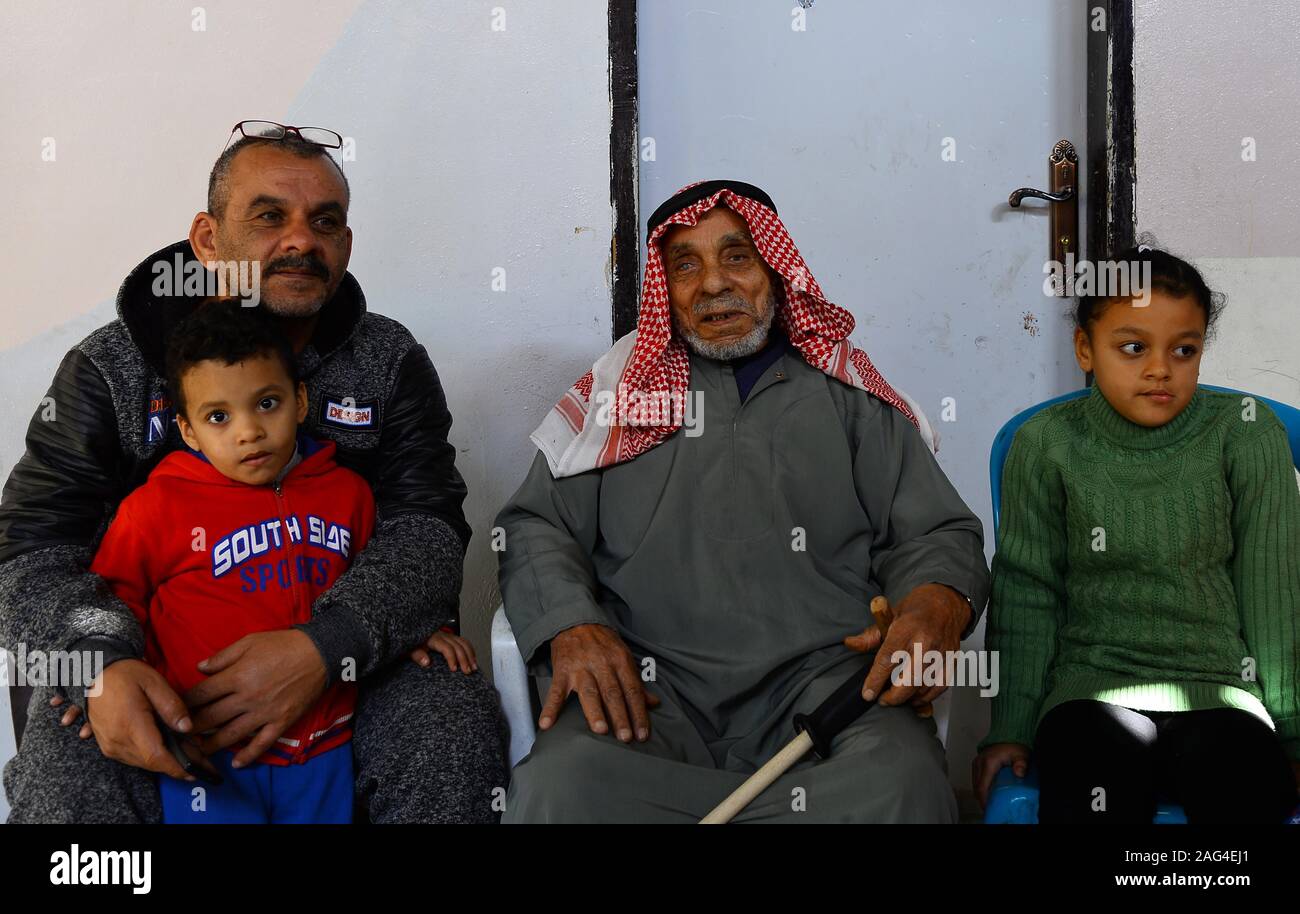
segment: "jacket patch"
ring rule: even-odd
[[[352,398],[331,396],[327,394],[322,397],[320,411],[320,421],[325,424],[340,428],[351,429],[377,429],[379,424],[378,400],[359,402]]]
[[[146,443],[153,443],[165,440],[168,429],[174,418],[171,399],[164,397],[150,398],[146,426]]]

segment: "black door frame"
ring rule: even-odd
[[[1087,253],[1094,261],[1134,244],[1135,236],[1134,207],[1136,179],[1134,135],[1133,30],[1133,0],[1098,0],[1085,6],[1087,35],[1086,114],[1087,137],[1084,164],[1089,174],[1088,196],[1085,202]],[[639,302],[639,147],[638,143],[637,0],[608,0],[611,113],[611,203],[615,216],[611,255],[612,271],[612,323],[614,340],[635,329]],[[1097,9],[1105,10],[1105,29],[1092,29]]]
[[[1086,204],[1088,258],[1098,260],[1134,245],[1136,233],[1134,214],[1136,180],[1133,57],[1133,0],[1099,0],[1088,7],[1087,80],[1087,166],[1089,170],[1089,189]],[[1105,30],[1093,31],[1092,21],[1098,8],[1105,9]]]
[[[610,143],[611,204],[614,214],[613,237],[611,242],[613,339],[618,339],[636,327],[639,297],[639,142],[637,46],[637,0],[608,0],[609,71],[612,112]]]

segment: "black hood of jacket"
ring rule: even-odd
[[[165,341],[170,330],[193,311],[204,299],[191,296],[158,296],[153,289],[158,276],[153,265],[161,261],[173,266],[177,254],[181,254],[183,266],[197,259],[188,240],[182,240],[158,251],[146,258],[129,273],[119,289],[116,304],[118,314],[149,365],[160,375],[164,375]],[[332,298],[323,305],[310,343],[323,360],[352,336],[366,312],[366,303],[358,282],[348,271]]]

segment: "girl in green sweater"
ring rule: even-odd
[[[1150,264],[1150,284],[1141,297],[1079,297],[1074,351],[1080,368],[1096,377],[1089,395],[1042,410],[1018,429],[1004,467],[999,541],[994,563],[986,648],[999,652],[1000,690],[992,700],[991,727],[974,765],[973,780],[982,803],[997,771],[1006,764],[1023,777],[1031,757],[1040,777],[1039,822],[1152,822],[1158,795],[1182,804],[1190,822],[1281,822],[1296,804],[1300,765],[1300,496],[1285,428],[1263,402],[1197,387],[1202,346],[1220,308],[1195,267],[1163,251],[1135,248],[1116,257],[1136,267]]]

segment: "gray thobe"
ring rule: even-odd
[[[912,424],[893,407],[829,377],[789,350],[766,369],[742,404],[731,365],[691,354],[690,390],[703,393],[699,435],[680,429],[664,443],[626,463],[556,480],[539,452],[525,481],[496,519],[506,536],[500,558],[500,584],[508,619],[543,696],[550,685],[549,639],[583,622],[615,628],[638,660],[648,687],[663,703],[650,713],[651,739],[643,744],[590,733],[575,695],[513,773],[503,821],[697,821],[793,736],[792,716],[814,707],[864,660],[841,643],[871,623],[869,600],[883,592],[894,605],[921,583],[946,583],[972,600],[971,631],[989,593],[981,524],[960,499]],[[934,724],[906,708],[876,706],[840,735],[828,760],[803,762],[771,787],[736,821],[956,821],[956,806]]]

